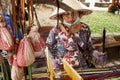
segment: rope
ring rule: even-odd
[[[60,1],[56,0],[57,8],[57,28],[59,24],[59,13],[58,15],[59,11],[59,7],[60,9],[59,2]]]
[[[37,14],[35,8],[33,6],[33,11],[35,12],[35,16],[37,23],[38,27],[41,27],[40,22],[39,22]]]

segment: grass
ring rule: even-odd
[[[92,33],[102,33],[104,27],[105,27],[107,32],[109,33],[116,32],[120,32],[120,15],[114,14],[107,11],[93,11],[93,13],[89,15],[85,16],[82,17],[81,21],[84,22],[90,26],[91,32]]]

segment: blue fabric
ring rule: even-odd
[[[23,37],[23,35],[21,31],[19,30],[15,32],[17,33],[15,34],[17,39],[18,38],[21,40]]]
[[[5,20],[7,24],[10,24],[10,15],[6,13],[4,13]]]
[[[4,15],[5,21],[8,27],[8,28],[13,35],[12,27],[10,23],[10,15],[8,13],[4,13]]]
[[[5,21],[8,27],[8,28],[13,35],[12,27],[13,29],[13,26],[11,26],[10,19],[10,15],[8,13],[4,13]],[[22,32],[18,29],[15,33],[16,38],[22,39],[23,37],[23,36]]]

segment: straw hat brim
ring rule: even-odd
[[[79,14],[80,16],[87,15],[92,13],[92,10],[91,10],[86,6],[79,1],[77,0],[63,0],[62,2],[67,5],[75,11],[79,12]],[[66,11],[60,8],[59,7],[59,12],[57,12],[57,7],[50,17],[50,19],[57,19],[57,14],[60,15],[61,15],[66,12]]]
[[[57,19],[57,15],[59,15],[59,16],[65,13],[66,11],[60,8],[59,7],[59,12],[57,14],[57,7],[54,12],[51,14],[49,18],[53,20],[56,20]],[[79,12],[79,16],[81,17],[85,15],[91,14],[93,12],[91,10],[85,9],[81,9],[77,10],[73,10]]]

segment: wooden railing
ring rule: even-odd
[[[106,42],[105,46],[106,44],[106,48],[113,47],[120,46],[120,41],[113,41],[111,42]],[[94,44],[95,47],[101,47],[102,45],[102,43],[97,43],[99,44]]]

